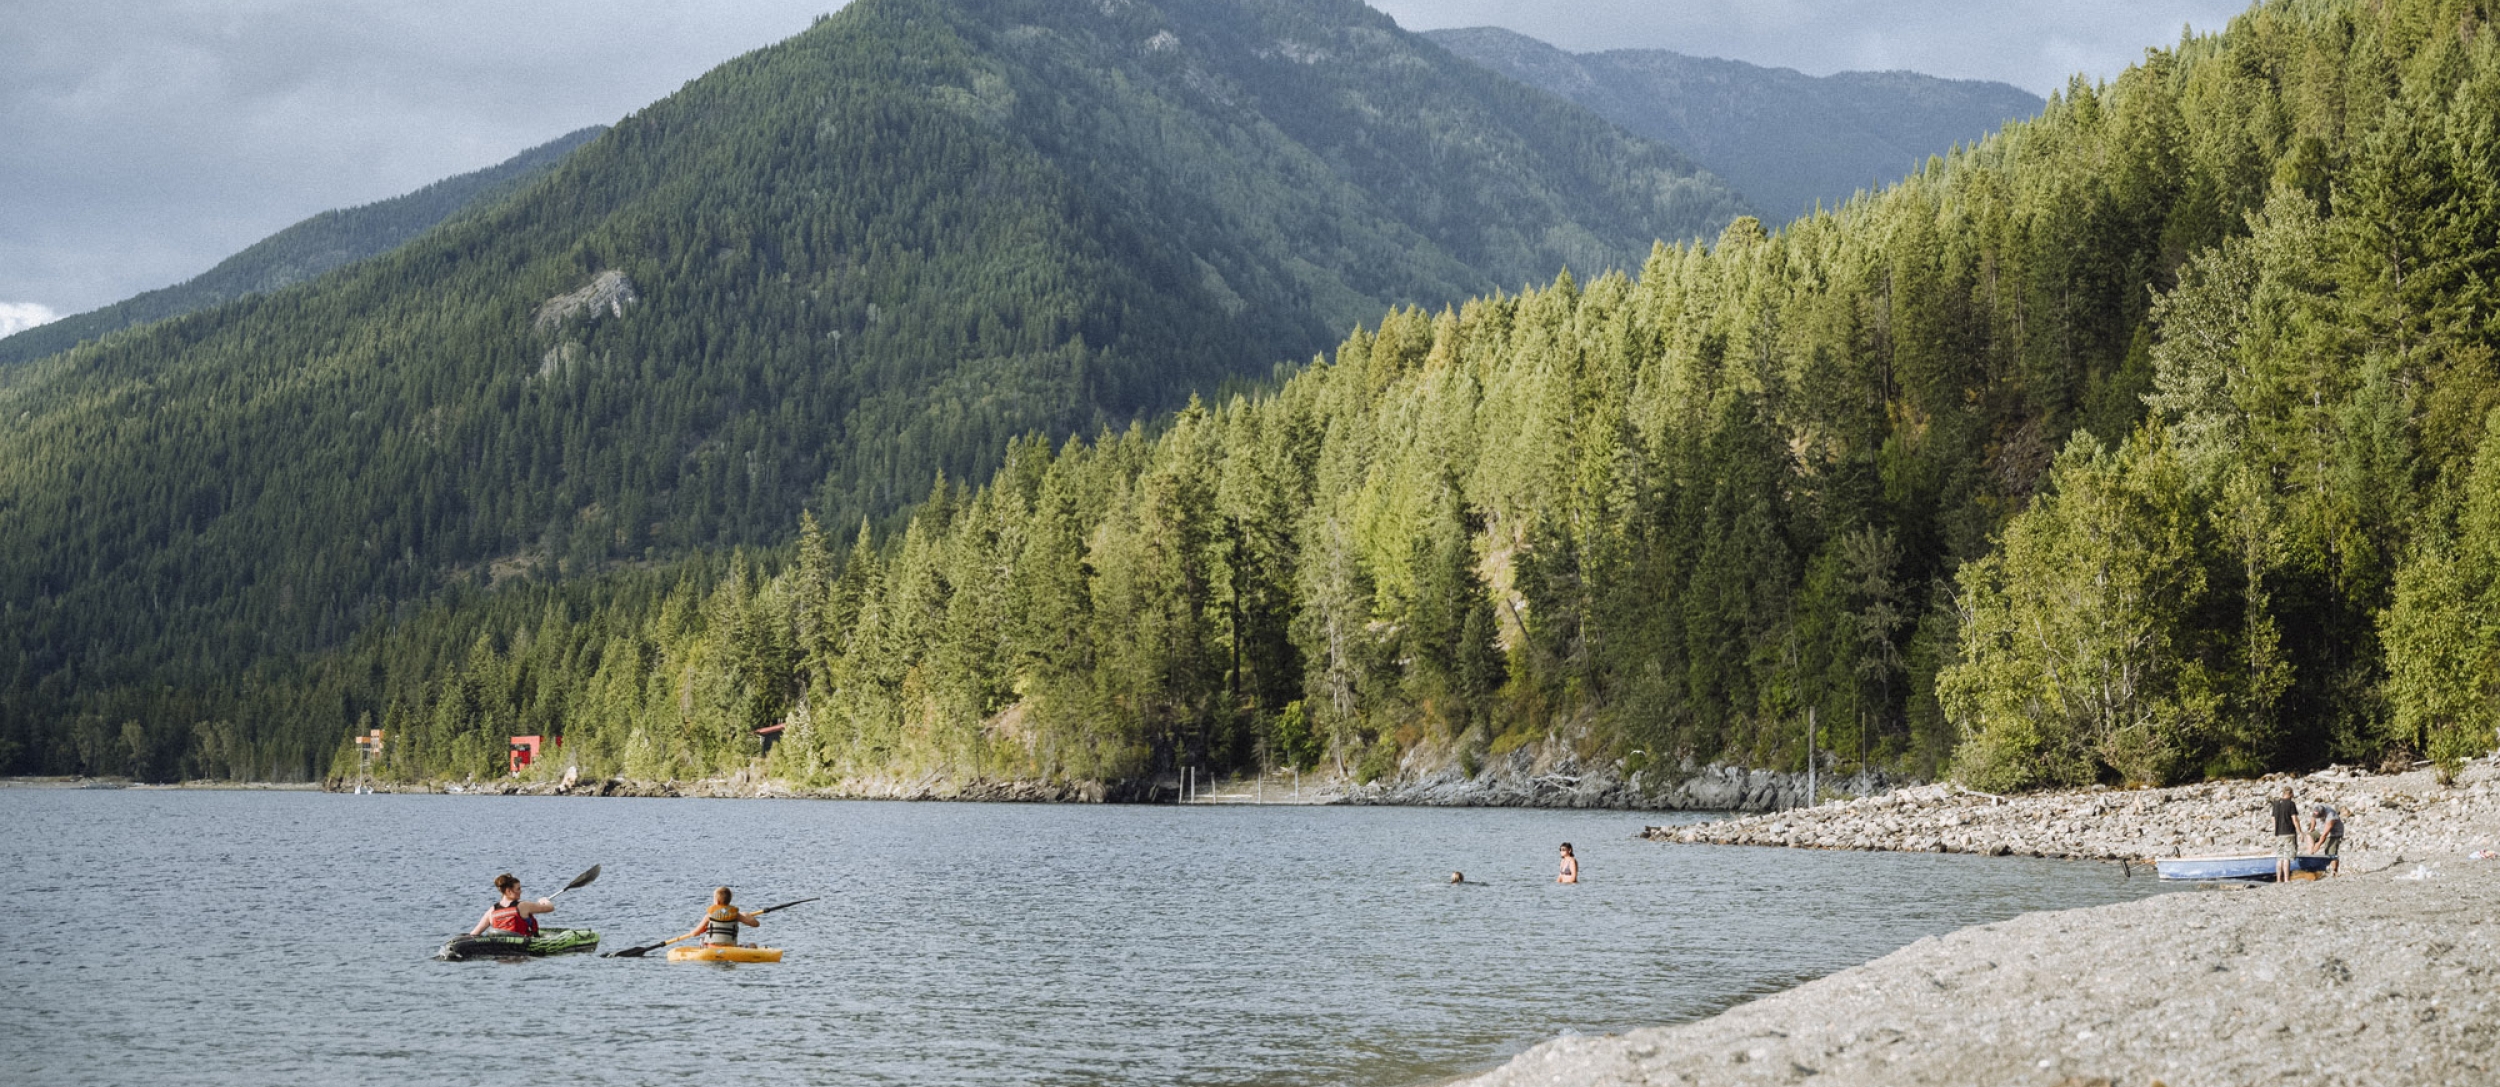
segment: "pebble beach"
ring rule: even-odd
[[[1882,958],[1694,1022],[1609,1036],[1557,1038],[1470,1082],[1478,1087],[1542,1085],[2032,1085],[2036,1087],[2226,1087],[2237,1085],[2474,1085],[2500,1080],[2500,860],[2473,857],[2500,846],[2500,766],[2483,759],[2443,785],[2427,767],[2387,775],[2338,769],[2302,777],[2141,790],[2090,790],[1998,798],[1935,784],[1823,807],[1644,832],[1669,848],[1713,844],[2035,855],[2111,861],[2262,851],[2269,845],[2265,799],[2288,783],[2302,804],[2333,803],[2348,817],[2344,876],[2276,885],[2212,885],[2106,907],[2037,913],[1922,940]]]
[[[2118,861],[2272,851],[2267,800],[2288,785],[2304,808],[2322,802],[2336,807],[2346,817],[2345,867],[2368,869],[2395,864],[2400,858],[2500,848],[2500,764],[2481,759],[2465,766],[2452,784],[2442,784],[2427,766],[2389,775],[2337,768],[2299,777],[2280,775],[2254,781],[2213,782],[2162,789],[2097,789],[1996,797],[1938,783],[1852,800],[1697,825],[1647,828],[1644,837],[1674,843],[2016,855]]]
[[[2428,1086],[2500,1083],[2500,1013],[2494,1009],[2500,948],[2500,862],[2442,862],[2361,876],[2214,891],[2188,891],[2093,909],[2037,913],[1919,941],[1886,957],[1690,1024],[1546,1042],[1472,1083],[1480,1087],[1543,1085],[2003,1085],[2007,1087],[2243,1087],[2254,1084]]]

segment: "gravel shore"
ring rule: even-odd
[[[2117,859],[2265,850],[2270,829],[2263,800],[2287,782],[2303,804],[2336,803],[2349,817],[2345,876],[2321,881],[2189,890],[2101,908],[2037,913],[1919,941],[1886,957],[1690,1024],[1552,1041],[1471,1082],[1476,1087],[1540,1085],[2033,1085],[2037,1087],[2200,1087],[2204,1085],[2486,1085],[2500,1082],[2500,860],[2473,860],[2469,851],[2500,847],[2500,766],[2481,760],[2444,787],[2426,770],[2387,775],[2344,772],[2146,791],[2096,790],[1996,799],[1936,785],[1812,809],[1645,832],[1656,841],[1987,853]]]
[[[2252,1084],[2455,1085],[2500,1083],[2500,993],[2500,862],[2453,859],[2335,880],[2175,894],[2091,909],[2037,913],[1919,941],[1889,956],[1692,1024],[1546,1042],[1472,1084],[1481,1087],[1540,1085],[2037,1085],[2041,1087],[2233,1087]]]
[[[2393,775],[2334,769],[2309,775],[2142,790],[2098,789],[1994,798],[1940,783],[1853,800],[1699,825],[1647,828],[1644,837],[1672,842],[2127,860],[2272,851],[2267,799],[2287,784],[2304,807],[2321,802],[2336,805],[2346,819],[2345,868],[2383,868],[2405,858],[2500,847],[2500,764],[2479,759],[2465,767],[2453,785],[2441,786],[2428,768]]]

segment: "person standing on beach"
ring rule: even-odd
[[[1560,845],[1560,868],[1556,883],[1575,884],[1579,882],[1579,866],[1571,844],[1566,842]]]
[[[2340,875],[2340,849],[2344,834],[2344,822],[2338,810],[2322,802],[2313,807],[2311,829],[2315,853],[2328,858],[2327,874]]]
[[[2285,785],[2271,804],[2274,836],[2276,840],[2277,882],[2288,882],[2297,855],[2301,831],[2298,805],[2293,799],[2293,790]]]

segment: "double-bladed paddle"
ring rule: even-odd
[[[601,957],[643,957],[652,951],[692,937],[694,932],[674,938],[649,945],[633,947],[606,953]],[[771,906],[754,912],[752,916],[759,916],[797,905],[818,900],[816,896]]]
[[[582,873],[561,889],[548,896],[546,900],[550,902],[555,898],[568,891],[588,885],[597,879],[601,873],[602,865],[595,864],[590,868]]]

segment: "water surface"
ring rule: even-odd
[[[1282,807],[1169,808],[0,789],[0,896],[21,932],[0,955],[0,1057],[20,1083],[702,1083],[1408,1085],[1484,1067],[1544,1038],[1684,1020],[1876,957],[1921,936],[2038,909],[2094,905],[2153,892],[2107,864],[1666,845],[1631,838],[1655,813]],[[507,869],[543,895],[595,862],[606,874],[560,900],[550,923],[597,927],[611,949],[685,932],[722,881],[748,906],[826,896],[767,918],[761,941],[789,951],[781,965],[726,966],[572,957],[514,963],[439,964],[427,956],[491,904],[490,877]],[[1574,842],[1587,883],[1554,885],[1555,846]],[[1446,886],[1454,868],[1487,886]]]

